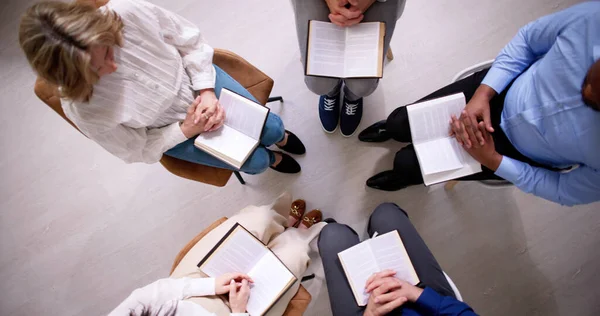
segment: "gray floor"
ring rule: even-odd
[[[19,15],[33,0],[3,0],[0,6],[0,96],[1,100],[0,171],[0,315],[103,315],[113,308],[133,289],[167,275],[174,256],[186,242],[215,219],[232,214],[245,205],[270,201],[285,189],[308,200],[308,205],[363,232],[371,210],[381,202],[392,201],[405,208],[443,267],[458,285],[466,301],[482,315],[600,315],[599,290],[600,203],[568,209],[512,189],[490,190],[473,183],[458,185],[453,192],[445,192],[441,186],[413,187],[393,194],[366,189],[363,182],[374,173],[388,168],[399,144],[390,142],[382,146],[361,145],[355,137],[348,139],[323,133],[318,122],[316,107],[317,98],[304,87],[291,8],[288,1],[190,0],[152,0],[195,21],[213,46],[232,50],[248,59],[276,80],[274,94],[286,97],[285,105],[272,104],[272,109],[307,143],[308,155],[299,159],[304,169],[299,176],[286,176],[270,171],[258,176],[247,176],[248,185],[242,186],[233,179],[225,188],[215,188],[174,177],[158,165],[126,165],[78,133],[43,105],[32,93],[34,77],[19,49],[16,32]],[[385,68],[385,80],[367,101],[362,127],[383,118],[394,109],[446,84],[459,69],[493,57],[521,26],[539,16],[565,8],[578,0],[440,0],[432,1],[409,1],[391,44],[397,58]],[[314,296],[308,315],[326,315],[330,313],[320,265],[317,259],[312,267],[319,277],[305,284]]]

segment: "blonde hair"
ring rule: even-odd
[[[107,46],[122,45],[122,36],[123,22],[116,12],[109,10],[103,12],[90,5],[78,3],[66,3],[50,1],[36,3],[24,13],[21,20],[19,30],[19,42],[30,64],[37,74],[50,83],[61,87],[61,92],[64,97],[74,100],[88,102],[93,92],[93,85],[98,81],[99,77],[91,68],[91,60],[90,49],[92,45],[100,45]]]

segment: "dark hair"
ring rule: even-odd
[[[134,309],[130,310],[129,316],[159,316],[165,305],[163,305],[155,312],[152,311],[151,307],[144,305],[140,314],[136,313]],[[163,316],[175,316],[178,307],[178,303],[176,303],[161,315]]]

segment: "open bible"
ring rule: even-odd
[[[201,271],[211,277],[215,278],[226,273],[236,272],[246,274],[252,278],[254,282],[250,284],[251,292],[247,306],[247,310],[250,315],[264,315],[293,284],[297,279],[281,261],[276,257],[274,253],[259,240],[237,222],[211,251],[197,265]]]
[[[238,169],[240,169],[248,158],[258,146],[260,142],[261,134],[270,110],[266,107],[224,88],[223,88],[220,95],[219,102],[226,114],[226,118],[223,127],[215,131],[207,133],[201,133],[196,139],[194,143],[196,147],[205,151],[213,156]]]
[[[339,253],[338,256],[350,285],[358,305],[363,306],[367,305],[369,294],[365,292],[366,283],[369,277],[375,273],[385,270],[392,270],[396,271],[395,277],[402,279],[414,285],[418,284],[420,280],[405,249],[404,245],[397,231],[393,231],[388,233],[374,237]]]
[[[309,20],[307,45],[305,75],[341,78],[381,78],[383,74],[384,48],[385,22],[367,22],[348,27],[341,27],[329,22]]]
[[[413,143],[420,166],[425,185],[430,185],[481,172],[481,165],[465,151],[454,137],[449,136],[450,128],[449,122],[452,114],[459,118],[466,104],[464,94],[460,93],[407,106],[407,110]]]

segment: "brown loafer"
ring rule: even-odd
[[[322,212],[320,210],[316,209],[311,211],[304,216],[302,220],[302,224],[308,228],[309,228],[315,224],[321,222],[323,218]]]
[[[297,220],[293,226],[293,227],[297,227],[302,219],[304,215],[306,209],[306,205],[305,201],[301,199],[298,199],[293,202],[292,202],[289,215],[295,219]]]

